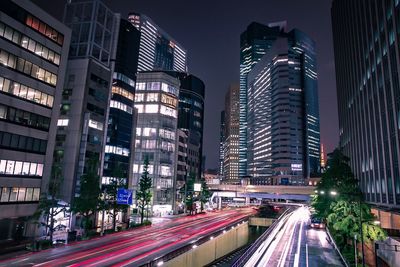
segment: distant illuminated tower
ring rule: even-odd
[[[320,165],[321,163],[321,168],[325,168],[326,165],[324,153],[324,147],[322,143],[321,146],[321,152],[320,159],[321,157],[321,161]]]
[[[170,70],[183,72],[187,72],[186,50],[146,15],[135,13],[134,12],[129,14],[128,19],[141,33],[140,47],[139,54],[138,71],[142,71],[161,70],[170,71]]]

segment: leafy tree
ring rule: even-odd
[[[52,168],[50,180],[48,186],[47,194],[42,192],[39,202],[38,208],[34,214],[33,217],[37,224],[45,227],[49,235],[51,244],[53,243],[53,234],[56,229],[55,225],[57,222],[56,217],[60,214],[65,212],[69,212],[68,208],[64,205],[60,205],[60,189],[63,181],[62,172],[61,166],[57,160],[55,160]]]
[[[312,204],[316,211],[318,217],[325,218],[332,212],[331,208],[332,198],[328,192],[336,191],[338,194],[336,199],[344,199],[348,201],[356,201],[360,198],[361,194],[358,184],[358,180],[354,176],[348,163],[349,163],[350,159],[344,155],[340,149],[336,149],[331,153],[329,154],[326,171],[322,176],[322,178],[316,189],[320,192],[324,192],[324,194],[316,194],[312,200]]]
[[[205,210],[204,209],[204,204],[207,203],[210,197],[210,191],[205,179],[202,179],[201,183],[202,187],[201,189],[202,189],[200,196],[201,207],[201,211]]]
[[[359,236],[360,230],[360,204],[356,202],[350,202],[342,200],[337,201],[339,202],[332,203],[332,212],[327,218],[328,225],[332,227],[335,231],[340,233],[344,241],[352,239],[355,235]],[[373,223],[375,219],[374,215],[372,214],[369,206],[365,203],[361,203],[361,216],[363,231],[363,239],[367,241],[384,240],[386,236],[385,232],[378,226]]]
[[[116,222],[117,214],[120,212],[126,212],[127,210],[127,205],[122,204],[118,204],[117,201],[118,188],[123,188],[127,189],[128,187],[126,180],[124,177],[124,174],[121,168],[120,164],[117,164],[113,170],[112,173],[113,179],[111,179],[109,184],[105,186],[104,191],[104,193],[106,197],[106,208],[112,211],[111,215],[113,220],[113,229],[115,232],[116,228]]]
[[[81,176],[80,185],[80,192],[78,197],[75,197],[72,206],[72,210],[76,213],[78,213],[84,217],[83,224],[86,234],[93,226],[91,218],[94,214],[104,206],[101,199],[101,189],[99,184],[98,165],[98,160],[95,158],[90,158],[86,166],[86,172]]]
[[[147,212],[147,217],[149,212],[148,209],[149,204],[150,206],[152,195],[151,191],[152,185],[152,180],[149,174],[148,168],[149,162],[148,158],[146,157],[144,161],[142,175],[139,182],[139,187],[137,192],[136,193],[137,201],[139,209],[141,216],[141,224],[143,224],[144,219],[144,215],[145,209]]]
[[[191,173],[186,182],[185,187],[186,185],[186,190],[185,203],[187,211],[189,211],[189,214],[192,215],[194,211],[193,212],[194,196],[194,187],[195,177],[194,173]]]

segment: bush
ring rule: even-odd
[[[40,240],[36,242],[38,243],[37,244],[36,247],[40,250],[47,249],[51,247],[52,247],[52,242],[49,240]]]
[[[143,223],[144,226],[147,226],[152,225],[152,222],[148,220],[145,220]]]
[[[122,231],[122,226],[117,226],[117,230],[118,232]]]

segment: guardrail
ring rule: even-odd
[[[288,208],[288,209],[284,211],[278,219],[260,236],[240,257],[236,260],[232,266],[233,267],[240,267],[245,265],[246,263],[260,246],[268,237],[271,232],[275,229],[280,220],[288,214],[294,211],[293,210],[292,208]]]
[[[335,241],[331,235],[331,234],[328,227],[326,227],[326,232],[333,245],[334,248],[338,253],[342,261],[346,267],[349,267],[350,265],[341,253],[338,247],[337,246]]]

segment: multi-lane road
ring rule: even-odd
[[[238,210],[228,210],[201,215],[193,216],[181,217],[155,226],[145,227],[113,234],[91,240],[79,242],[65,246],[51,249],[35,253],[26,254],[18,257],[0,261],[0,266],[39,266],[43,267],[52,266],[69,266],[73,267],[84,266],[139,266],[176,250],[214,232],[246,218],[255,212],[251,209],[240,209]]]
[[[339,257],[331,245],[327,240],[327,235],[324,229],[310,229],[308,225],[310,214],[308,208],[304,207],[300,207],[293,212],[287,215],[280,221],[268,237],[259,247],[245,265],[247,267],[262,267],[266,266],[283,267],[291,266],[298,267],[335,266],[343,266]]]

